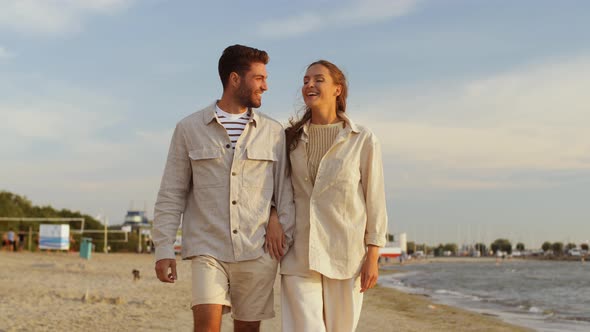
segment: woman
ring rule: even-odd
[[[309,65],[303,80],[302,94],[306,107],[305,114],[297,121],[291,120],[290,127],[286,129],[287,144],[290,154],[291,172],[296,208],[296,227],[293,246],[286,254],[281,263],[283,331],[355,331],[361,311],[363,292],[375,285],[378,275],[378,247],[385,245],[387,224],[381,154],[377,138],[369,130],[353,123],[346,114],[347,83],[344,75],[338,67],[328,61],[320,60]]]

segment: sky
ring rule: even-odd
[[[260,110],[284,123],[303,106],[300,89],[307,64],[325,58],[341,67],[349,80],[348,114],[354,121],[373,130],[382,144],[390,233],[406,232],[409,240],[427,244],[491,242],[500,236],[536,249],[543,241],[584,243],[590,239],[590,57],[590,1],[508,0],[379,0],[305,1],[73,0],[0,0],[0,189],[28,197],[33,203],[109,217],[109,224],[120,224],[129,208],[153,210],[173,128],[179,120],[220,98],[222,90],[216,66],[224,47],[238,43],[266,50],[270,54],[268,85]]]

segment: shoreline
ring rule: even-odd
[[[173,329],[183,331],[192,331],[192,313],[190,309],[190,262],[178,261],[179,280],[174,284],[164,284],[155,279],[153,255],[141,254],[111,254],[93,253],[90,260],[81,259],[77,253],[21,253],[0,252],[0,291],[3,295],[0,304],[0,330],[84,330],[161,331]],[[380,286],[366,292],[358,332],[395,330],[400,331],[531,331],[529,329],[503,322],[499,318],[433,302],[430,298]],[[275,318],[263,322],[261,331],[280,331],[280,281],[275,286]],[[231,315],[224,315],[222,331],[232,331]],[[141,280],[133,281],[132,269],[140,270]]]
[[[455,264],[456,269],[461,264],[481,264],[481,267],[501,267],[505,264],[511,269],[514,264],[537,264],[542,263],[546,260],[538,260],[512,259],[501,261],[497,264],[494,257],[473,258],[469,257],[447,257],[443,258],[437,258],[421,259],[402,266],[398,263],[388,264],[380,267],[380,280],[382,286],[408,293],[427,297],[435,303],[447,305],[480,314],[496,317],[507,323],[530,329],[542,331],[587,331],[589,327],[588,322],[575,319],[560,318],[554,315],[552,309],[548,309],[547,313],[541,309],[533,306],[527,311],[521,306],[511,306],[500,301],[496,302],[492,299],[482,300],[480,296],[466,290],[457,290],[434,285],[426,288],[416,288],[409,286],[404,279],[410,280],[414,274],[424,270],[422,268],[413,270],[411,265],[423,265],[440,263],[445,264]]]

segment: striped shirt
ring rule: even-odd
[[[250,110],[240,114],[234,114],[228,113],[222,110],[216,105],[216,115],[220,123],[223,125],[227,132],[234,150],[237,142],[239,138],[244,130],[247,123],[249,122],[251,114]]]

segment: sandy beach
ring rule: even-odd
[[[174,284],[165,284],[158,281],[153,274],[153,256],[133,254],[93,254],[90,260],[81,259],[77,253],[20,253],[0,252],[0,331],[49,331],[57,330],[80,331],[92,330],[143,331],[162,331],[166,330],[187,331],[192,330],[192,317],[190,309],[190,264],[179,260],[179,280]],[[366,294],[358,331],[527,331],[527,329],[507,324],[497,318],[433,303],[423,296],[407,294],[389,288],[377,287]],[[279,282],[275,289],[275,310],[278,316],[262,323],[262,331],[280,331],[280,319]],[[222,331],[233,331],[230,315],[224,315]],[[132,269],[140,270],[141,280],[133,281]]]

